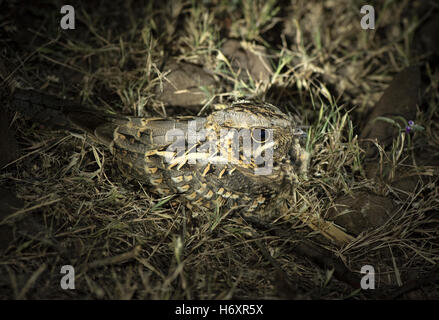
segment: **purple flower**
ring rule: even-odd
[[[409,120],[408,123],[408,124],[405,129],[405,132],[408,133],[412,130],[414,125],[414,121],[413,120]]]

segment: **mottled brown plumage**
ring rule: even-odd
[[[280,200],[284,199],[284,195],[289,193],[298,174],[307,170],[308,153],[303,148],[303,131],[295,129],[294,121],[282,113],[274,106],[246,101],[240,101],[223,110],[215,111],[205,118],[201,117],[178,117],[170,119],[161,119],[129,118],[116,125],[104,125],[96,129],[96,136],[102,140],[110,141],[110,148],[123,168],[128,168],[127,174],[147,183],[162,196],[173,194],[181,194],[188,207],[195,207],[209,210],[219,206],[228,208],[239,207],[246,213],[272,210]],[[232,136],[247,131],[251,138],[251,149],[266,145],[261,139],[260,135],[269,142],[265,135],[273,134],[272,140],[273,154],[267,157],[267,162],[258,164],[253,154],[248,158],[242,157],[250,148],[241,141],[231,138],[228,146],[219,139],[222,128]],[[209,129],[218,138],[198,142],[192,148],[188,147],[188,127],[192,120],[198,130]],[[165,133],[177,128],[184,132],[185,152],[169,151],[170,142]],[[202,144],[210,141],[215,146],[214,153],[206,151],[191,154],[188,149],[202,149]],[[225,163],[214,163],[214,157],[219,155],[222,146],[229,157]],[[234,142],[239,142],[239,157],[234,158],[231,150]],[[190,159],[195,159],[196,163],[190,163]],[[165,156],[171,157],[170,162]],[[258,137],[254,137],[257,131]]]
[[[41,122],[60,127],[72,127],[89,132],[100,142],[109,147],[125,175],[148,185],[150,190],[162,196],[178,194],[187,207],[210,211],[217,207],[241,209],[243,213],[256,213],[269,214],[289,195],[300,173],[306,173],[309,155],[304,148],[305,134],[299,129],[296,120],[282,112],[273,105],[251,101],[239,101],[227,106],[220,106],[207,117],[196,117],[152,118],[104,116],[70,103],[66,105],[64,101],[27,91],[20,91],[15,94],[14,104],[15,108]],[[190,145],[194,140],[193,132],[202,133],[204,128],[208,133],[205,140],[195,139],[196,143]],[[177,141],[183,143],[184,150],[172,148]],[[220,140],[225,131],[229,140]],[[178,137],[168,133],[180,133]],[[207,148],[211,145],[215,153]]]

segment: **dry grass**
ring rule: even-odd
[[[425,274],[439,263],[438,227],[438,167],[417,166],[412,157],[427,146],[436,152],[439,148],[437,70],[431,70],[426,106],[416,120],[427,129],[415,134],[410,142],[399,137],[391,151],[381,152],[380,166],[387,170],[379,181],[366,178],[357,139],[356,125],[366,109],[374,105],[394,75],[406,66],[418,63],[422,57],[414,56],[409,49],[420,17],[408,14],[414,5],[411,1],[379,1],[374,7],[379,14],[376,31],[362,31],[359,25],[361,1],[298,1],[292,3],[256,1],[255,6],[241,5],[241,1],[206,1],[207,5],[176,1],[171,4],[136,1],[111,1],[77,6],[77,31],[60,31],[58,25],[60,1],[48,1],[39,7],[19,8],[11,4],[9,9],[33,18],[25,22],[4,18],[5,60],[16,70],[12,77],[24,85],[64,97],[71,97],[109,112],[132,114],[186,114],[190,110],[165,108],[155,95],[155,88],[167,80],[161,68],[169,58],[201,64],[214,72],[222,84],[212,92],[206,91],[206,102],[246,96],[258,96],[274,102],[290,112],[302,114],[309,129],[308,149],[313,152],[310,176],[293,192],[290,212],[272,224],[291,229],[289,236],[274,235],[266,230],[258,230],[233,214],[217,210],[209,215],[190,212],[174,198],[157,199],[137,181],[127,181],[120,175],[108,151],[79,135],[46,130],[16,114],[12,123],[21,151],[19,159],[0,171],[0,184],[14,190],[26,206],[12,215],[14,238],[0,261],[0,298],[151,299],[193,299],[276,298],[283,297],[273,264],[262,254],[258,243],[264,245],[295,287],[299,298],[366,298],[365,293],[357,291],[295,253],[293,246],[304,238],[317,242],[320,237],[297,220],[296,213],[307,213],[324,217],[337,196],[363,190],[393,198],[399,208],[386,225],[365,232],[342,249],[326,244],[352,271],[358,273],[363,264],[376,266],[378,288],[394,288]],[[274,71],[270,83],[242,82],[217,55],[226,34],[265,46]],[[388,178],[398,174],[398,169],[427,176],[429,181],[420,183],[404,200],[397,196]],[[76,291],[64,291],[59,286],[61,266],[67,263],[76,267]],[[439,298],[438,284],[432,283],[413,298]],[[29,44],[18,50],[15,42]]]

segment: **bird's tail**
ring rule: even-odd
[[[102,143],[106,144],[110,143],[112,137],[107,135],[96,134],[97,131],[102,132],[102,128],[107,128],[111,132],[112,128],[120,121],[117,117],[97,111],[74,102],[38,92],[34,90],[28,90],[16,88],[13,93],[10,105],[11,109],[18,112],[26,118],[46,126],[50,128],[66,130],[75,132],[82,131],[89,133],[96,137]]]

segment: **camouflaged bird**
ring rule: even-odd
[[[162,196],[177,194],[189,208],[211,211],[217,207],[241,209],[243,213],[259,213],[268,214],[274,211],[290,192],[299,175],[306,173],[310,154],[304,148],[306,134],[298,127],[297,121],[270,104],[251,101],[238,101],[228,106],[220,105],[209,115],[205,117],[184,116],[169,118],[150,118],[102,115],[70,102],[32,91],[17,89],[13,101],[13,107],[29,118],[54,127],[80,130],[87,132],[110,149],[124,174],[150,186],[150,190]]]

